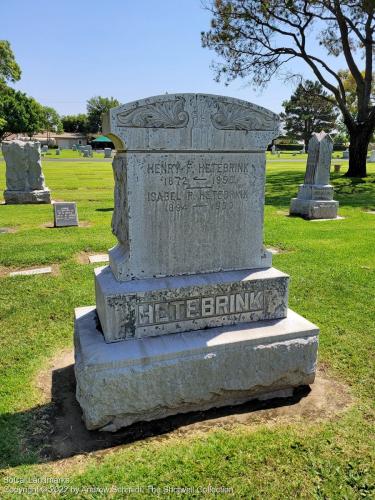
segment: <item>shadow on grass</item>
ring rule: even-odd
[[[73,364],[63,368],[54,370],[52,374],[52,400],[49,404],[37,407],[26,412],[17,414],[6,414],[1,418],[3,428],[13,429],[19,427],[22,422],[26,438],[22,444],[23,453],[19,457],[15,456],[16,443],[11,439],[3,450],[3,457],[1,461],[1,467],[16,466],[24,464],[48,462],[70,457],[78,454],[108,449],[120,445],[128,444],[151,437],[161,436],[186,425],[201,423],[206,430],[209,425],[208,421],[222,417],[294,405],[310,393],[311,389],[307,386],[302,386],[294,390],[293,396],[288,398],[277,398],[267,401],[254,400],[238,406],[230,406],[203,411],[187,413],[149,422],[136,423],[114,433],[87,430],[82,420],[82,411],[75,397],[75,378]]]
[[[339,174],[331,174],[331,183],[334,187],[335,191],[335,199],[339,201],[342,206],[347,206],[356,207],[361,206],[365,208],[374,206],[375,192],[375,174],[371,174],[364,178],[352,178]],[[287,170],[280,173],[268,173],[266,180],[266,192],[265,201],[266,205],[270,205],[278,207],[285,207],[289,206],[291,198],[296,197],[298,192],[298,186],[303,183],[304,177],[304,173]]]
[[[113,206],[112,208],[99,208],[95,209],[95,211],[102,212],[110,212],[114,210]]]

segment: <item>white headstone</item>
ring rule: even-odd
[[[6,189],[4,192],[4,199],[7,204],[27,204],[50,203],[50,192],[44,182],[44,177],[42,172],[40,142],[35,142],[12,141],[10,142],[3,142],[2,149],[6,166]]]

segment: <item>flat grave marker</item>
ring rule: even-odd
[[[30,275],[47,274],[52,273],[52,267],[48,267],[40,268],[24,270],[16,271],[8,273],[10,277],[22,275]]]
[[[107,254],[99,254],[95,255],[91,255],[89,256],[89,260],[90,264],[95,263],[108,262],[109,260],[109,255]]]
[[[53,206],[54,206],[54,227],[78,226],[78,218],[77,207],[75,202],[55,202]]]

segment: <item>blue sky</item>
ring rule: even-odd
[[[282,110],[281,102],[290,96],[293,86],[276,79],[262,92],[256,91],[244,80],[237,80],[228,87],[214,81],[214,73],[210,66],[211,62],[219,60],[214,52],[201,47],[200,32],[209,28],[210,14],[202,8],[201,0],[144,0],[140,1],[122,0],[64,0],[59,2],[48,0],[0,0],[1,24],[0,38],[9,40],[23,72],[21,81],[14,86],[31,95],[44,105],[53,106],[60,114],[74,114],[86,111],[86,100],[95,95],[114,96],[124,103],[141,98],[168,92],[201,92],[227,95],[248,100],[278,112]],[[343,61],[334,61],[335,68],[343,67]],[[316,40],[311,36],[311,43],[318,52]],[[301,64],[301,70],[307,77],[311,76]]]

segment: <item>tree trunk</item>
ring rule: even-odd
[[[373,132],[372,127],[367,124],[362,126],[362,124],[349,128],[349,136],[350,140],[349,151],[349,168],[345,176],[350,177],[364,177],[367,175],[366,166],[367,152],[370,140]]]

